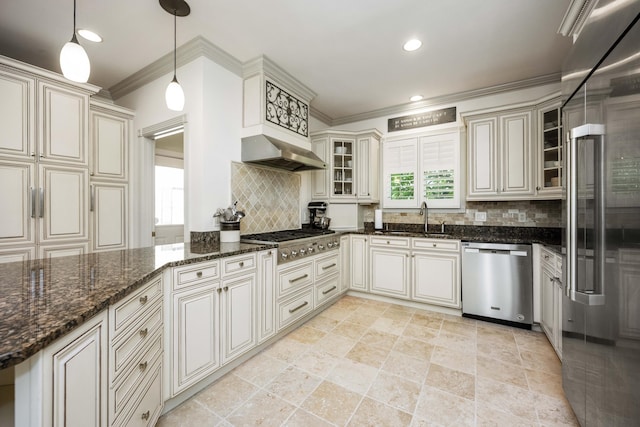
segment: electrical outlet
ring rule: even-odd
[[[518,221],[521,222],[526,222],[527,220],[526,213],[524,212],[520,212],[522,213],[518,213]]]
[[[476,212],[475,215],[475,221],[479,222],[483,222],[487,220],[486,212]]]

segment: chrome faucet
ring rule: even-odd
[[[420,215],[424,215],[424,233],[428,233],[428,207],[425,200],[424,202],[423,200],[420,210]]]

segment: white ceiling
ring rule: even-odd
[[[570,46],[570,40],[555,33],[571,0],[208,0],[188,0],[192,15],[178,19],[178,46],[200,35],[243,62],[264,54],[318,94],[311,104],[317,110],[333,119],[344,119],[359,114],[408,103],[410,95],[421,94],[427,99],[557,73]],[[157,0],[77,0],[77,28],[92,28],[104,37],[104,43],[95,44],[80,39],[90,58],[92,70],[89,82],[107,89],[171,51],[173,47],[173,18],[161,8]],[[0,0],[0,53],[59,73],[58,55],[62,45],[71,38],[73,0]],[[422,48],[411,54],[400,49],[406,39],[419,37],[424,43]]]

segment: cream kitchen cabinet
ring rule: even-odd
[[[368,241],[368,236],[353,234],[350,237],[350,257],[351,263],[345,264],[350,266],[348,271],[342,273],[346,274],[350,277],[349,288],[354,290],[367,292],[369,289],[369,264],[368,260],[369,256]]]
[[[64,426],[108,426],[107,411],[108,379],[108,315],[106,309],[68,334],[52,343],[26,361],[16,366],[15,383],[16,402],[23,402],[16,406],[15,426],[45,426],[49,427]]]
[[[379,200],[379,181],[380,141],[381,135],[379,131],[374,129],[360,132],[338,131],[325,131],[317,133],[311,135],[312,149],[329,167],[325,170],[312,172],[312,200],[327,200],[337,203],[361,203],[365,204],[374,203]]]
[[[562,276],[562,258],[546,248],[541,247],[540,274],[541,312],[540,324],[549,341],[560,358],[562,358],[562,311],[563,291],[561,278]]]
[[[145,286],[128,297],[109,308],[109,380],[108,413],[109,425],[114,426],[129,425],[133,422],[141,422],[145,425],[154,425],[158,418],[163,407],[162,388],[163,332],[164,319],[163,312],[163,282],[161,276],[153,279]],[[158,384],[151,392],[149,389],[149,384]]]
[[[533,150],[532,125],[532,118],[533,112],[531,108],[526,109],[498,112],[475,116],[465,117],[468,129],[468,177],[467,200],[490,200],[531,199],[535,193],[534,174],[536,161]]]
[[[128,180],[128,159],[131,121],[133,117],[133,112],[124,108],[91,99],[90,108],[91,138],[90,151],[91,156],[90,169],[91,179],[99,179]]]
[[[349,235],[343,235],[340,239],[340,260],[341,264],[340,273],[340,292],[341,294],[345,292],[349,289],[351,277],[351,246],[350,242],[351,240]]]
[[[171,345],[170,355],[171,379],[169,395],[173,397],[209,376],[219,368],[257,345],[257,261],[256,254],[250,253],[173,269],[173,287],[169,290],[171,305],[171,327],[164,330]]]
[[[276,333],[275,304],[276,299],[275,294],[277,252],[275,249],[261,252],[257,254],[258,266],[258,293],[257,314],[258,312],[257,339],[259,344],[270,338]]]
[[[537,198],[554,199],[558,199],[562,197],[563,151],[563,142],[564,136],[561,113],[561,103],[557,98],[544,104],[538,106],[537,112],[538,132],[538,157],[537,162],[538,168],[536,192]]]
[[[127,248],[128,190],[128,183],[112,182],[92,181],[90,188],[90,196],[91,250],[95,252],[107,250],[123,249]]]
[[[314,303],[314,310],[322,305],[331,301],[338,297],[341,293],[340,275],[341,265],[341,257],[340,252],[332,251],[331,253],[315,257],[314,264],[315,268],[314,275],[314,288],[315,292]]]
[[[71,246],[75,245],[76,253],[83,253],[88,248],[89,234],[88,212],[89,112],[89,96],[99,90],[96,86],[72,83],[57,74],[33,67],[5,57],[0,57],[0,108],[3,113],[0,122],[7,137],[3,137],[0,143],[0,195],[8,209],[4,209],[0,215],[0,262],[11,260],[19,253],[24,257],[34,255],[56,256],[56,247],[60,245],[62,254],[68,254]]]
[[[454,308],[461,308],[461,299],[460,242],[456,240],[412,238],[412,242],[411,269],[412,299],[416,301]]]
[[[370,292],[377,294],[406,299],[410,297],[409,279],[410,269],[410,238],[385,237],[387,236],[376,237],[370,237],[369,264],[371,267]]]

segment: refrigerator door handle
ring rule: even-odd
[[[567,201],[566,217],[567,223],[567,281],[565,289],[566,295],[576,302],[586,305],[604,305],[605,299],[604,288],[605,259],[605,243],[604,234],[605,230],[604,199],[605,195],[604,180],[604,142],[605,126],[600,124],[586,124],[572,129],[569,141],[566,169]],[[599,141],[594,146],[594,194],[595,198],[594,209],[594,238],[595,242],[594,261],[594,290],[580,290],[577,285],[578,239],[578,198],[579,194],[578,181],[578,144],[581,139],[589,139],[590,136]]]

